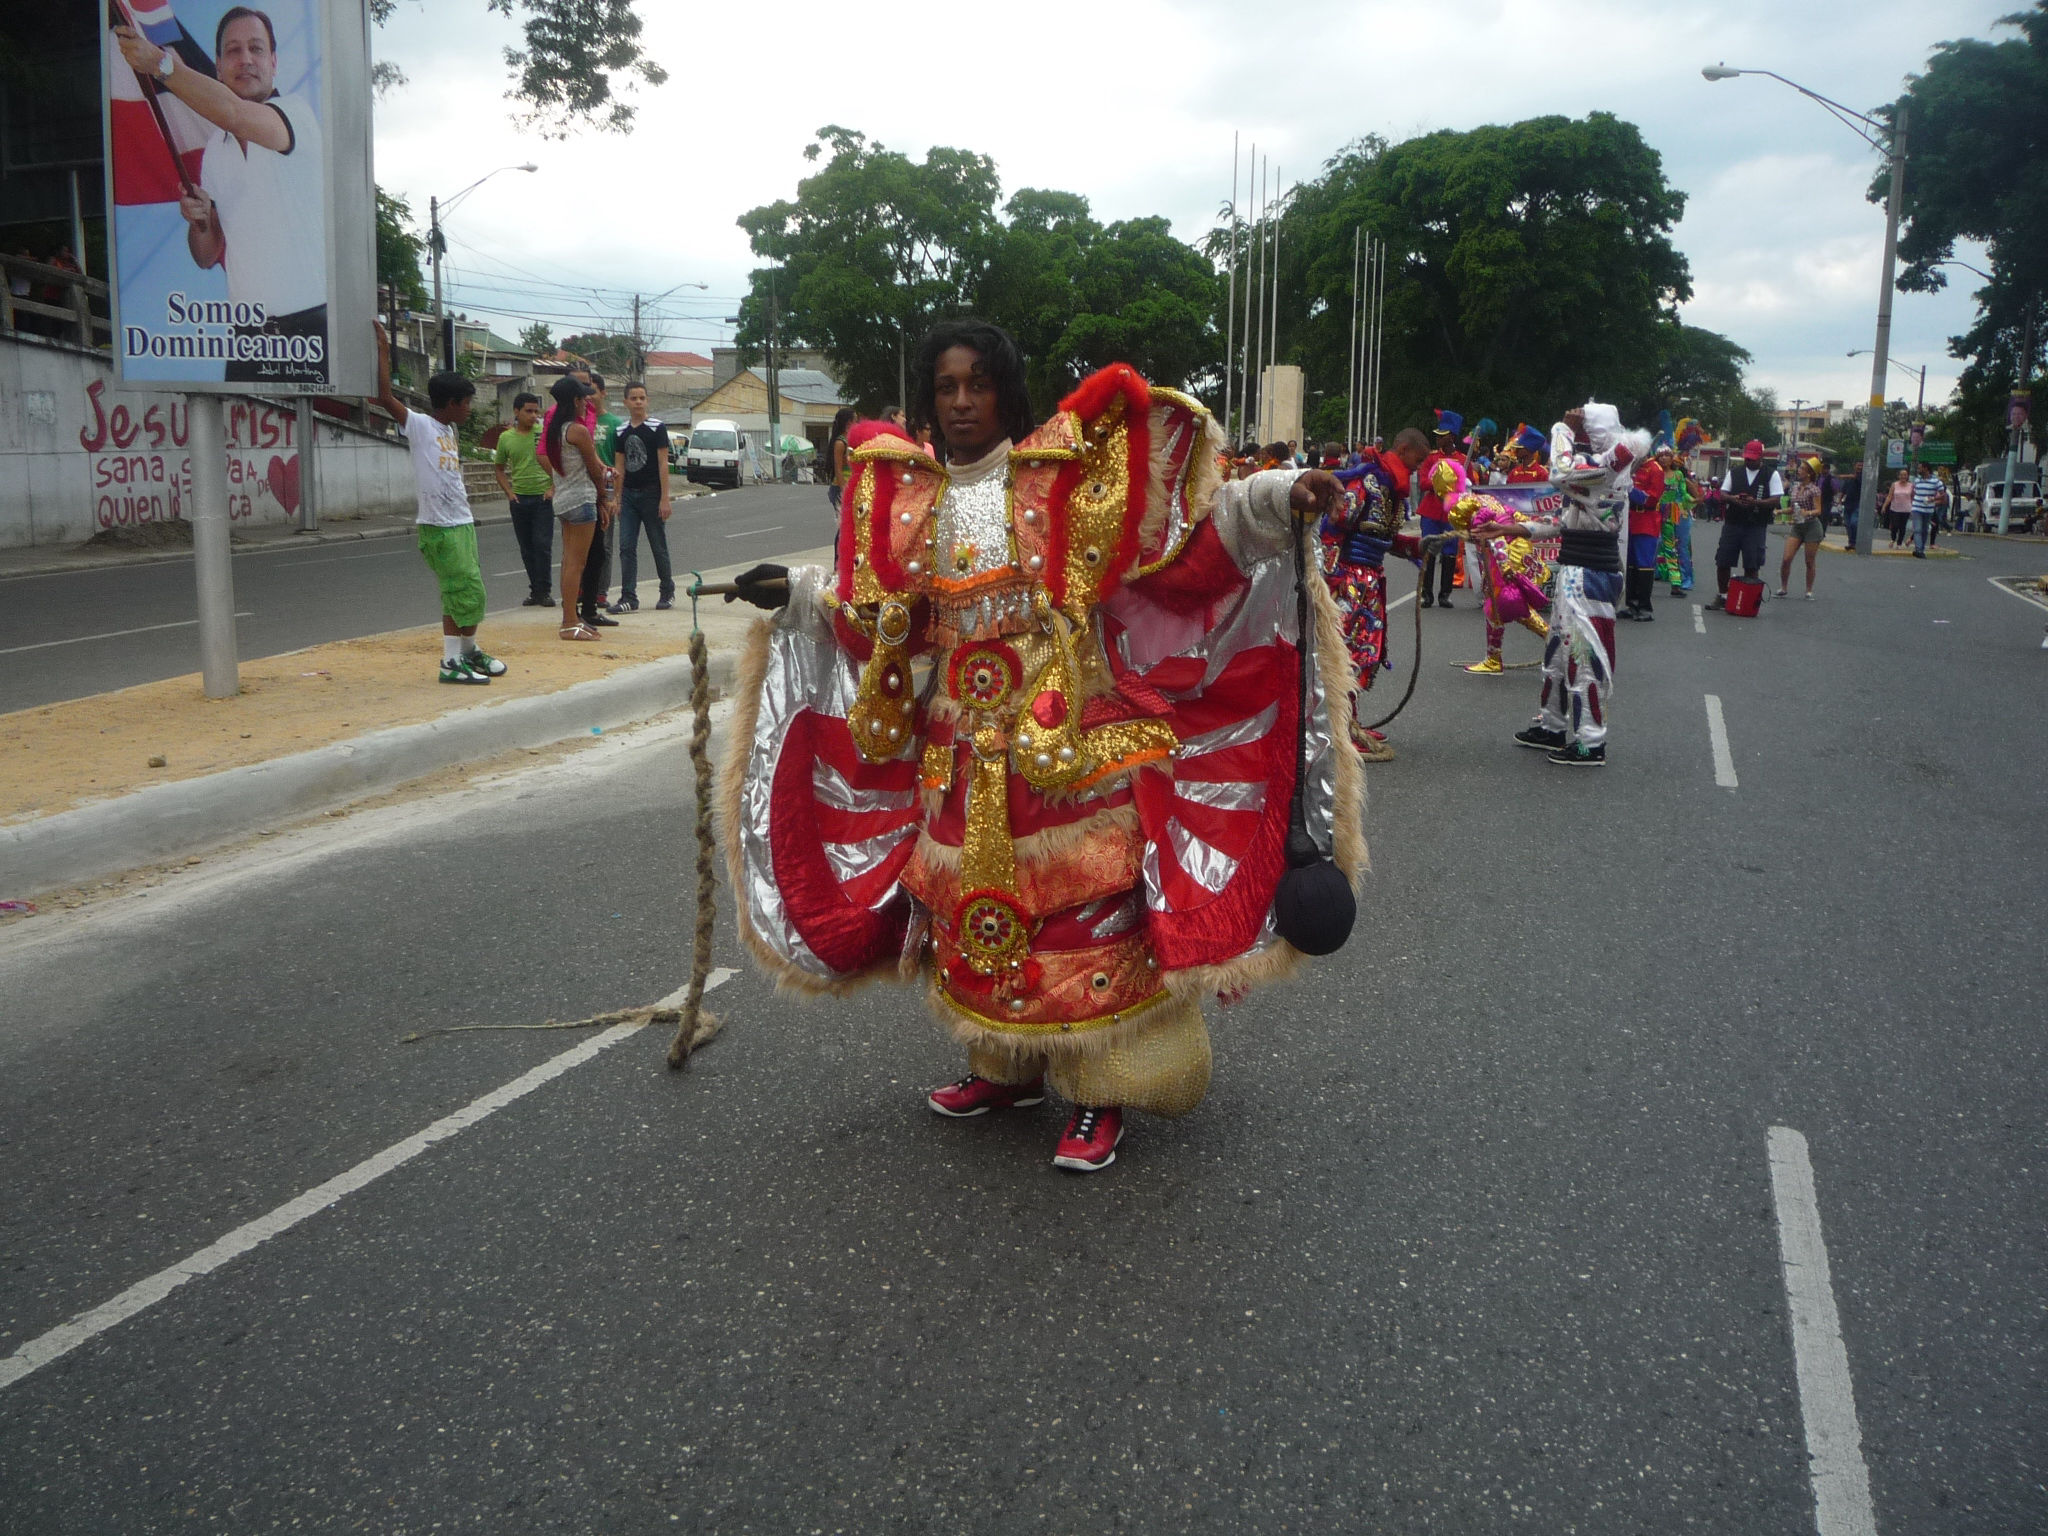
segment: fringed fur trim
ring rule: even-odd
[[[776,626],[772,619],[762,618],[749,631],[736,673],[728,739],[716,791],[716,808],[728,882],[734,898],[735,923],[744,948],[773,981],[779,993],[804,995],[846,995],[878,979],[887,979],[897,968],[893,960],[852,975],[824,979],[789,962],[771,948],[753,925],[746,904],[742,840],[744,788]]]
[[[1225,446],[1222,431],[1205,409],[1197,415],[1198,435],[1185,470],[1186,482],[1184,501],[1186,520],[1182,543],[1208,515],[1221,479],[1218,455]],[[1174,478],[1162,472],[1161,455],[1167,436],[1155,427],[1152,435],[1153,463],[1147,489],[1147,503],[1139,528],[1138,550],[1159,549],[1159,554],[1149,563],[1139,556],[1140,569],[1171,557],[1178,550],[1162,549]],[[1154,409],[1163,413],[1180,407],[1162,391],[1153,391]]]
[[[1270,945],[1215,965],[1193,967],[1165,973],[1164,980],[1168,991],[1179,1000],[1197,1002],[1214,995],[1232,1000],[1259,987],[1292,978],[1307,957],[1283,940],[1275,939]]]
[[[1153,1000],[1128,1012],[1118,1023],[1071,1033],[1024,1034],[986,1026],[960,1012],[934,982],[927,987],[926,1002],[935,1017],[963,1045],[1018,1060],[1085,1059],[1103,1056],[1164,1017],[1166,1010],[1188,1000],[1169,989]]]

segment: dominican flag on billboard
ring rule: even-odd
[[[214,77],[214,61],[178,20],[168,0],[109,0],[107,43],[109,58],[111,153],[115,204],[130,205],[176,202],[183,191],[197,186],[204,147],[212,130],[206,122],[153,79],[141,79],[122,56],[111,29],[118,24],[133,27],[154,44],[177,54],[177,67]]]

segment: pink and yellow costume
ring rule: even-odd
[[[1432,474],[1451,526],[1477,549],[1481,560],[1487,657],[1466,669],[1474,673],[1497,674],[1503,671],[1502,650],[1506,625],[1518,622],[1540,638],[1547,638],[1550,627],[1545,617],[1552,603],[1544,589],[1551,571],[1531,540],[1517,533],[1518,515],[1495,498],[1474,490],[1462,465],[1447,460],[1437,466]]]

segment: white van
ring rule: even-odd
[[[724,485],[735,488],[741,483],[742,466],[748,440],[732,420],[706,419],[692,425],[684,455],[685,477],[690,482]]]

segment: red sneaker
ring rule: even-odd
[[[1057,1146],[1053,1162],[1056,1167],[1082,1173],[1100,1171],[1115,1161],[1117,1148],[1123,1136],[1122,1109],[1115,1106],[1078,1108]]]
[[[1002,1084],[971,1074],[953,1084],[933,1091],[926,1096],[929,1107],[938,1114],[954,1118],[976,1117],[997,1108],[1030,1107],[1044,1102],[1043,1075],[1024,1083]]]

